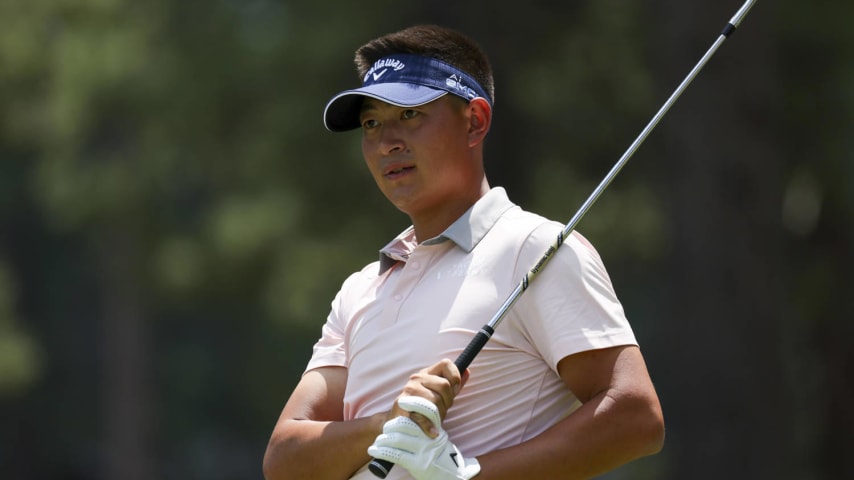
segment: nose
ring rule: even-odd
[[[405,151],[405,144],[399,128],[394,122],[388,122],[383,125],[379,141],[379,146],[383,155],[388,155],[400,152]]]

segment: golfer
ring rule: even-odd
[[[635,337],[597,251],[580,233],[572,233],[529,289],[517,301],[491,339],[463,373],[452,363],[561,232],[563,225],[524,210],[510,201],[504,188],[490,186],[484,171],[484,142],[491,126],[495,96],[491,64],[477,44],[459,32],[436,26],[415,26],[374,39],[356,50],[355,63],[363,86],[334,95],[325,108],[324,125],[333,132],[360,129],[363,158],[379,189],[392,204],[408,216],[412,224],[380,250],[379,260],[352,274],[340,287],[301,380],[287,401],[270,439],[264,460],[265,479],[374,479],[367,465],[374,458],[394,462],[388,479],[587,479],[662,449],[664,426],[660,404]]]

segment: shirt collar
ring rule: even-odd
[[[482,197],[467,211],[438,236],[424,241],[423,245],[435,245],[450,240],[467,252],[471,252],[506,211],[516,206],[509,199],[504,188],[500,187],[494,187]],[[417,245],[413,227],[411,226],[380,250],[380,275],[400,261],[406,262],[410,254]]]

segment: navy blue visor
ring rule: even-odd
[[[424,56],[408,54],[395,54],[383,58],[377,61],[366,74],[361,88],[343,91],[335,96],[327,103],[324,113],[324,123],[327,129],[333,132],[340,132],[360,128],[359,118],[362,101],[367,96],[400,107],[416,107],[433,101],[449,93],[460,97],[468,101],[480,97],[490,102],[490,98],[481,85],[469,75],[453,66],[437,59]]]

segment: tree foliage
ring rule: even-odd
[[[497,7],[492,2],[441,3],[248,1],[10,0],[0,3],[0,407],[0,470],[12,479],[260,478],[261,456],[278,413],[301,373],[336,289],[350,272],[375,259],[378,248],[407,225],[407,218],[384,201],[362,164],[357,133],[332,135],[321,127],[322,105],[333,93],[356,84],[352,51],[370,38],[415,23],[443,23],[476,37],[493,60],[497,87],[496,118],[487,145],[487,170],[493,184],[506,186],[513,201],[565,223],[711,42],[740,2],[570,2],[544,1]],[[850,322],[843,301],[851,283],[854,205],[851,124],[854,39],[844,22],[853,7],[781,2],[759,3],[578,228],[598,246],[629,314],[662,397],[669,434],[665,452],[617,471],[608,478],[814,478],[851,476],[844,452],[854,427],[847,403],[851,390]]]

